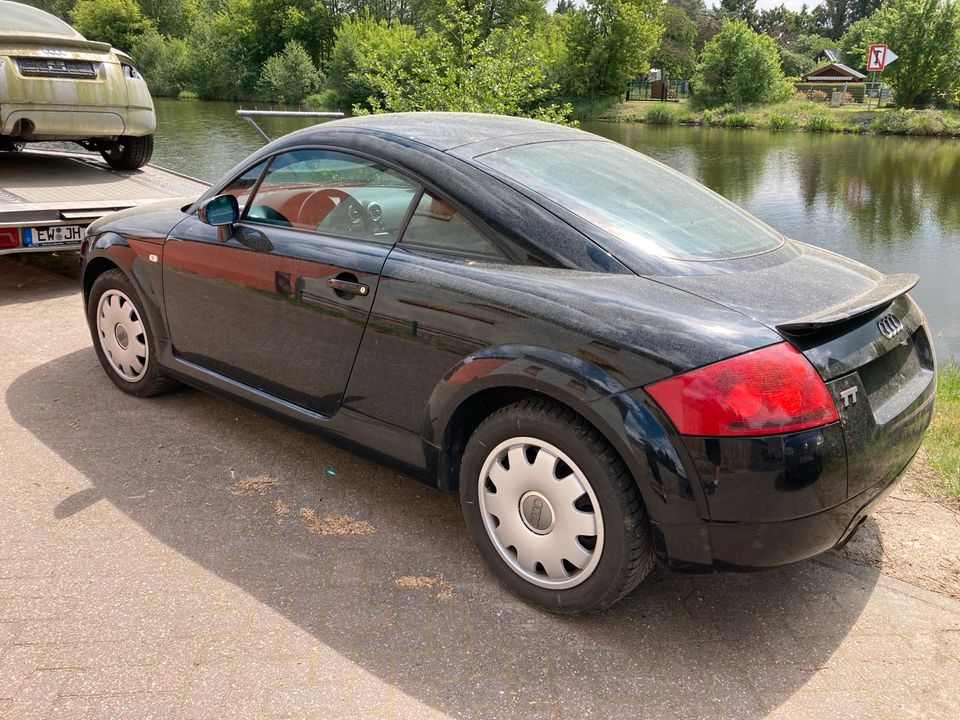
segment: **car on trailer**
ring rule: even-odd
[[[466,527],[495,574],[524,600],[567,613],[607,608],[637,585],[657,561],[677,570],[768,568],[808,558],[844,543],[893,487],[919,447],[933,412],[936,367],[928,324],[909,292],[919,278],[906,273],[884,274],[816,247],[793,241],[684,175],[609,140],[581,131],[526,119],[467,114],[413,113],[350,118],[293,133],[257,151],[194,202],[135,209],[94,222],[83,243],[82,291],[95,351],[112,383],[133,396],[151,396],[180,381],[224,395],[392,462],[436,487],[458,492]]]
[[[0,151],[17,151],[26,143],[45,141],[73,141],[88,149],[98,151],[110,166],[122,170],[133,170],[146,165],[152,157],[156,122],[154,107],[148,88],[129,55],[104,43],[87,40],[69,25],[51,14],[27,5],[0,0]]]

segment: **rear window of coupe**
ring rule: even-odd
[[[689,260],[715,260],[746,256],[774,249],[783,243],[782,235],[721,196],[669,167],[616,143],[600,140],[565,140],[535,143],[507,148],[478,156],[476,161],[553,202],[624,242],[653,255]]]

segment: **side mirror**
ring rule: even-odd
[[[236,196],[226,194],[213,197],[202,203],[198,209],[198,219],[204,223],[215,227],[232,225],[238,222],[240,213]]]

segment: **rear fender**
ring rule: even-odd
[[[423,439],[442,449],[438,477],[440,486],[448,489],[455,486],[460,454],[469,435],[459,436],[457,425],[464,422],[471,432],[482,417],[458,417],[458,410],[469,406],[472,399],[497,390],[520,391],[520,395],[537,394],[563,403],[581,415],[604,435],[625,462],[637,484],[652,519],[659,522],[696,522],[705,511],[706,504],[697,483],[690,481],[689,465],[680,457],[667,429],[669,425],[648,399],[623,387],[621,383],[601,368],[576,357],[539,346],[508,345],[484,350],[467,357],[450,371],[434,390],[427,406],[422,428]],[[501,394],[498,404],[505,403]]]

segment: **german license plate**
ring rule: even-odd
[[[77,225],[59,225],[46,227],[24,228],[23,233],[23,243],[24,247],[37,246],[58,246],[79,244],[83,236],[83,226]]]

